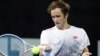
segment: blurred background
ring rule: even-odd
[[[6,33],[10,33],[15,34],[23,38],[35,38],[39,39],[40,37],[41,31],[43,30],[51,27],[54,26],[54,25],[49,14],[47,13],[47,9],[49,5],[52,1],[53,0],[1,0],[0,3],[1,1],[0,10],[0,35]],[[98,42],[100,39],[99,37],[100,33],[100,24],[99,20],[100,14],[100,0],[64,0],[69,3],[71,7],[70,13],[68,14],[70,14],[68,20],[69,24],[79,27],[81,27],[85,29],[89,37],[91,44],[91,46],[89,46],[90,51],[93,53],[93,56],[100,56],[100,55],[97,54],[100,53],[100,52],[98,52],[99,49]]]

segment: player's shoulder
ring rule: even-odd
[[[83,28],[74,26],[71,26],[72,29],[76,31],[81,31],[81,32],[85,31]]]
[[[55,30],[55,26],[54,26],[50,28],[48,28],[43,30],[43,32],[48,32],[54,30]]]

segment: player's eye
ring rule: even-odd
[[[55,16],[50,16],[53,18],[55,18]]]

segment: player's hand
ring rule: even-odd
[[[41,49],[39,56],[44,56],[43,53],[43,51]]]
[[[52,48],[48,45],[46,44],[41,45],[39,46],[41,50],[40,55],[38,56],[44,56],[44,52],[51,52]]]
[[[89,56],[93,54],[89,52],[85,52],[81,55],[84,56]]]
[[[48,50],[46,51],[51,50],[52,50],[51,46],[46,44],[44,44],[40,46],[40,49],[43,51]]]

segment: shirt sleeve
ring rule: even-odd
[[[83,49],[89,46],[90,44],[90,42],[87,34],[83,28],[82,30],[83,35],[82,40],[81,49]]]
[[[42,31],[40,38],[40,44],[48,44],[49,42],[47,38],[47,32],[46,31]]]

